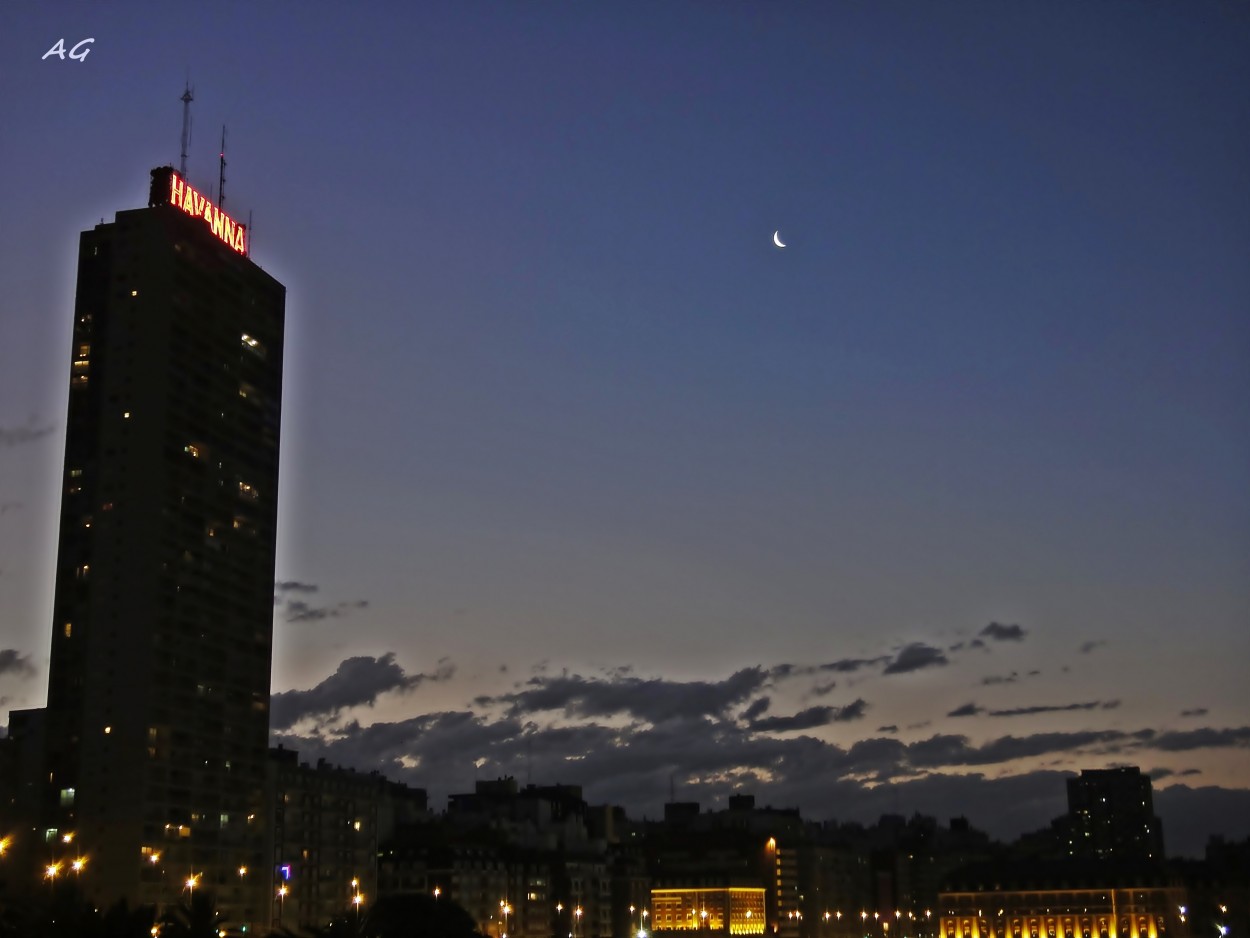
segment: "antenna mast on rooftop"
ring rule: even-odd
[[[193,91],[187,82],[182,99],[183,104],[183,120],[181,140],[181,153],[179,175],[185,179],[186,175],[187,152],[190,140],[191,128],[190,105],[193,100]]]
[[[226,127],[223,123],[222,132],[221,147],[219,158],[218,203],[219,208],[224,208],[225,202],[225,173],[226,163],[225,156],[226,134]]]

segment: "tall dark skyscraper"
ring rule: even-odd
[[[48,701],[44,722],[47,788],[40,833],[45,864],[62,863],[60,875],[70,876],[73,857],[86,857],[80,884],[95,899],[166,904],[199,889],[213,891],[227,920],[263,924],[270,914],[264,790],[268,729],[285,288],[247,258],[247,232],[186,183],[171,167],[153,170],[149,207],[123,212],[80,236]]]
[[[1067,780],[1070,855],[1087,859],[1147,862],[1158,862],[1164,858],[1162,824],[1154,813],[1151,780],[1135,766],[1099,770],[1083,770],[1079,776]]]

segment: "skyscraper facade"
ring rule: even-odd
[[[39,836],[45,869],[86,858],[78,878],[92,898],[167,905],[203,889],[215,893],[224,921],[264,924],[271,914],[264,828],[285,288],[248,258],[247,232],[167,166],[153,171],[148,208],[124,211],[80,237],[45,738],[47,781]]]
[[[1079,777],[1067,779],[1069,847],[1069,855],[1088,859],[1142,862],[1158,862],[1165,858],[1161,820],[1154,814],[1151,779],[1134,766],[1097,770],[1082,770]]]

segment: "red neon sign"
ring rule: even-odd
[[[202,219],[215,236],[240,254],[247,255],[246,226],[235,221],[183,179],[174,170],[169,170],[169,184],[168,203],[180,209],[188,215]]]

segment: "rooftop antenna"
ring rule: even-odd
[[[254,230],[252,220],[252,210],[249,208],[248,221],[246,229],[246,237],[247,253],[250,255],[252,247],[254,235]]]
[[[223,123],[222,131],[221,146],[219,157],[219,177],[217,195],[218,207],[224,209],[225,201],[225,173],[226,163],[225,156],[226,134],[226,127]]]
[[[180,176],[185,179],[186,175],[187,152],[190,140],[191,130],[190,105],[193,100],[193,91],[187,82],[182,99],[183,105],[183,120],[181,140]]]

